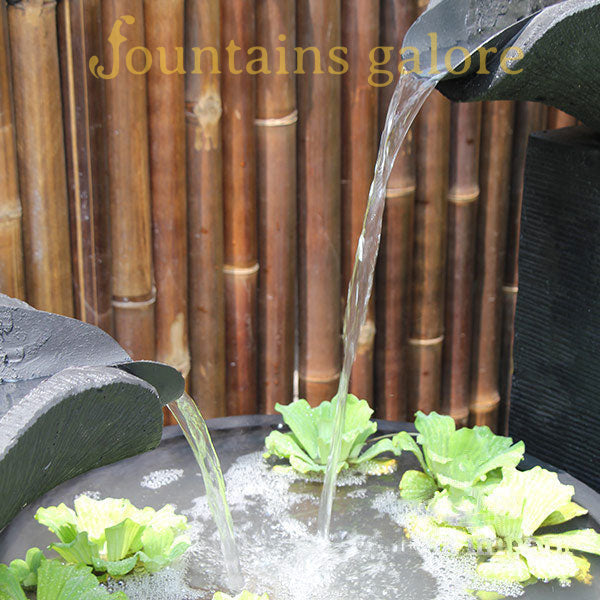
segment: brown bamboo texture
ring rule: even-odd
[[[67,192],[57,35],[56,1],[24,0],[8,7],[16,122],[17,144],[21,200],[23,205],[23,225],[26,275],[27,299],[35,308],[72,316],[73,308]]]
[[[107,110],[108,148],[109,161],[113,291],[113,303],[116,338],[134,359],[153,359],[155,352],[155,337],[154,314],[156,295],[153,279],[152,258],[151,207],[148,146],[147,88],[145,75],[135,73],[122,65],[118,75],[105,81]],[[121,34],[125,39],[119,48],[121,58],[130,54],[133,70],[137,73],[145,72],[147,56],[141,51],[132,52],[133,48],[145,45],[143,0],[102,0],[104,40],[108,40],[114,27],[121,26]],[[110,77],[114,57],[112,47],[109,41],[105,46],[104,56],[106,67],[105,76]]]
[[[413,234],[413,222],[416,185],[416,167],[414,141],[414,130],[410,129],[398,155],[388,183],[380,252],[376,277],[376,295],[375,384],[377,400],[377,413],[379,417],[394,420],[406,420],[408,415],[406,402],[408,369],[406,348],[408,336]],[[416,17],[416,1],[394,0],[382,3],[381,12],[381,45],[394,47],[398,40],[402,40]],[[397,77],[394,83],[380,89],[379,120],[382,130]],[[398,63],[398,54],[394,52],[389,67],[392,72],[397,73]]]
[[[233,43],[242,50],[236,53],[230,52],[233,69],[224,69],[222,81],[223,107],[223,179],[224,183],[225,279],[227,385],[226,389],[228,414],[254,413],[257,409],[257,284],[258,278],[256,182],[255,95],[256,76],[245,70],[247,52],[255,43],[255,0],[231,0],[222,4],[222,43],[225,51]]]
[[[483,116],[480,178],[481,192],[478,232],[476,278],[474,308],[473,350],[471,378],[470,422],[474,425],[487,425],[496,430],[499,404],[499,367],[501,338],[502,286],[504,272],[510,186],[510,160],[512,148],[514,116],[514,103],[509,102],[484,103]]]
[[[222,107],[219,69],[214,68],[212,55],[205,53],[198,57],[189,52],[186,81],[187,163],[189,300],[189,327],[192,364],[190,377],[191,391],[206,418],[226,416],[225,375],[225,317],[223,261],[223,193],[221,125]],[[205,47],[220,48],[220,0],[187,0],[186,5],[186,47]]]
[[[417,161],[417,188],[415,210],[411,329],[408,349],[409,355],[409,384],[408,395],[409,411],[411,415],[418,409],[427,412],[440,408],[442,377],[442,353],[444,337],[444,306],[446,239],[446,219],[448,184],[448,163],[450,104],[439,92],[435,91],[426,102],[417,120],[416,129]]]
[[[156,330],[156,359],[177,368],[184,376],[188,375],[190,367],[188,339],[187,215],[186,174],[184,47],[184,0],[144,0],[145,37],[147,46],[152,49],[154,67],[148,73],[148,116],[150,147],[150,172],[152,207],[154,273],[156,289],[155,326]],[[168,49],[161,52],[158,48]]]
[[[18,186],[17,158],[10,77],[10,60],[6,6],[3,1],[0,7],[0,170],[0,292],[15,297],[25,300],[25,284],[22,229],[22,210]]]
[[[510,181],[510,199],[508,223],[506,255],[503,290],[503,305],[500,378],[500,393],[501,399],[498,423],[499,433],[507,433],[510,407],[510,396],[513,362],[514,322],[518,290],[518,262],[521,213],[524,183],[526,150],[530,134],[545,128],[547,119],[548,108],[538,103],[528,102],[516,102],[515,107],[514,134],[513,139]]]
[[[353,271],[357,245],[362,229],[376,159],[378,143],[378,90],[369,83],[371,50],[379,44],[379,0],[359,0],[342,5],[342,44],[348,51],[349,71],[343,76],[342,99],[342,268],[343,275],[342,289],[347,291]],[[374,375],[375,305],[372,297],[365,322],[361,330],[349,387],[351,393],[374,404]]]
[[[260,265],[258,298],[259,320],[258,398],[261,411],[272,413],[276,403],[287,403],[293,400],[294,385],[296,281],[297,219],[296,192],[296,127],[297,121],[295,76],[292,69],[277,69],[274,65],[269,73],[261,72],[257,78],[257,109],[256,113],[259,256]],[[257,45],[266,49],[268,56],[275,57],[279,51],[276,47],[283,48],[287,66],[293,64],[295,39],[295,2],[291,0],[257,0]]]
[[[298,305],[299,353],[299,394],[313,405],[332,398],[337,390],[341,364],[341,216],[340,212],[341,192],[340,182],[341,174],[341,82],[339,77],[313,73],[311,57],[306,56],[305,73],[298,78],[299,125],[298,130],[299,250],[299,298]],[[297,44],[301,47],[317,47],[325,58],[330,48],[341,45],[341,5],[339,0],[297,0]]]
[[[450,179],[448,197],[448,224],[445,333],[444,343],[442,405],[443,412],[450,415],[461,425],[467,425],[469,414],[473,294],[476,237],[477,233],[477,207],[480,195],[479,180],[479,157],[481,130],[481,105],[477,103],[452,104],[451,115],[450,169]]]
[[[577,125],[577,119],[571,115],[568,114],[554,107],[550,107],[548,110],[548,129],[559,129],[563,128],[570,127]]]
[[[102,56],[101,0],[64,0],[58,6],[61,68],[68,190],[69,198],[75,317],[100,327],[109,333],[113,332],[109,214],[106,140],[104,124],[105,109],[104,88],[102,80],[93,76],[88,67],[89,56]]]

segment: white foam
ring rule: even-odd
[[[140,484],[143,487],[155,490],[170,484],[178,480],[183,476],[184,472],[182,469],[166,469],[164,470],[158,470],[144,476]]]

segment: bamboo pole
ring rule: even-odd
[[[577,119],[574,117],[554,107],[550,107],[548,110],[548,129],[558,129],[562,128],[571,127],[577,125]]]
[[[343,76],[342,97],[342,256],[343,290],[347,289],[352,275],[357,245],[362,229],[377,152],[378,124],[378,89],[369,83],[371,49],[379,44],[379,0],[358,0],[342,5],[342,41],[348,52],[349,71]],[[357,396],[374,404],[374,371],[375,305],[372,297],[365,322],[360,333],[349,389]]]
[[[530,133],[545,129],[548,109],[541,104],[530,102],[517,102],[515,106],[515,118],[510,181],[510,198],[505,269],[504,274],[503,296],[502,339],[500,373],[500,392],[501,400],[498,424],[500,433],[508,433],[508,419],[510,407],[510,396],[513,362],[514,322],[518,290],[518,261],[521,212],[524,182],[526,151]]]
[[[58,6],[59,41],[60,47],[68,190],[69,197],[75,314],[77,318],[100,327],[109,333],[113,332],[108,182],[106,177],[107,163],[106,142],[104,126],[105,109],[104,86],[102,80],[93,76],[88,67],[89,56],[102,56],[101,0],[63,0]]]
[[[222,107],[219,69],[213,69],[212,55],[202,54],[198,59],[189,52],[186,80],[187,159],[187,170],[189,269],[189,326],[192,363],[190,378],[192,393],[206,418],[226,416],[225,377],[225,321],[223,255],[223,193],[221,125]],[[186,5],[186,48],[220,47],[220,0],[187,0]]]
[[[258,388],[260,410],[272,413],[277,402],[287,403],[293,400],[294,386],[296,281],[297,218],[296,195],[296,125],[297,121],[295,77],[292,70],[286,69],[288,74],[278,74],[273,67],[270,74],[262,73],[257,78],[257,177],[259,224],[259,260],[260,264],[258,297],[259,315],[259,335]],[[293,65],[295,38],[295,2],[291,0],[257,0],[257,44],[266,49],[268,56],[276,57],[277,47],[285,47],[286,64]]]
[[[376,292],[375,385],[377,413],[380,418],[405,421],[408,415],[406,398],[407,388],[407,342],[408,338],[414,207],[416,187],[416,167],[414,141],[414,130],[410,129],[405,139],[391,174],[386,194],[386,205],[383,224],[381,246],[376,275]],[[404,36],[416,17],[416,1],[395,0],[382,3],[381,18],[382,46],[394,47]],[[382,130],[397,77],[394,83],[380,89],[379,119]],[[394,53],[388,68],[398,74],[398,54]]]
[[[255,0],[230,0],[222,4],[222,43],[226,51],[232,42],[241,49],[236,55],[231,52],[233,66],[237,73],[228,68],[224,69],[222,81],[223,107],[223,164],[224,198],[226,331],[227,399],[228,414],[254,413],[257,409],[257,283],[258,277],[257,244],[256,169],[255,142],[255,77],[245,70],[248,49],[252,47],[255,40]]]
[[[57,36],[56,31],[56,1],[24,0],[8,6],[8,17],[11,48],[13,85],[15,107],[20,190],[23,207],[23,224],[27,296],[29,302],[36,308],[71,316],[73,309],[67,193]]]
[[[154,67],[148,73],[148,97],[150,152],[150,177],[151,181],[154,271],[157,295],[155,313],[156,341],[156,359],[177,368],[186,378],[190,368],[188,337],[187,223],[185,115],[184,44],[184,0],[144,0],[146,44],[152,51]],[[165,49],[161,57],[158,48]]]
[[[469,414],[473,294],[476,237],[477,233],[477,206],[480,194],[479,181],[479,159],[481,128],[481,105],[477,103],[452,104],[451,115],[450,171],[450,181],[448,197],[448,231],[444,352],[443,369],[442,410],[462,425],[467,425]]]
[[[314,405],[332,398],[336,393],[339,380],[341,357],[341,216],[340,212],[341,188],[341,117],[340,113],[341,93],[341,77],[323,74],[314,74],[313,61],[306,57],[306,73],[298,78],[299,127],[298,132],[299,248],[299,394]],[[330,48],[340,45],[341,39],[341,5],[339,0],[297,0],[297,15],[298,47],[317,47],[325,57]]]
[[[14,122],[11,96],[10,61],[6,4],[2,2],[0,8],[0,88],[1,92],[0,97],[0,292],[25,300],[25,284],[23,258],[22,218],[22,209],[19,194]]]
[[[153,281],[152,260],[151,209],[148,144],[147,93],[146,78],[121,65],[121,69],[117,76],[105,82],[107,109],[111,231],[114,317],[116,338],[134,359],[153,359],[155,354],[154,313],[156,294]],[[141,50],[130,54],[133,48],[145,45],[143,6],[142,0],[102,0],[104,40],[108,39],[118,18],[121,25],[121,35],[126,38],[120,49],[121,62],[129,54],[135,71],[143,72],[147,58]],[[108,42],[105,48],[104,57],[108,73],[114,60],[112,46]]]
[[[444,305],[446,238],[446,218],[448,187],[448,158],[450,103],[436,91],[426,102],[417,120],[416,128],[417,160],[417,185],[415,215],[411,329],[408,349],[409,355],[409,380],[408,395],[409,411],[411,415],[418,409],[427,412],[440,409],[442,376],[442,351],[444,339]]]
[[[501,339],[502,284],[504,272],[510,186],[510,161],[512,149],[514,117],[514,102],[492,102],[484,104],[483,115],[480,179],[481,193],[478,233],[476,278],[474,308],[473,355],[471,382],[470,421],[475,425],[488,425],[496,430],[499,402],[499,366]]]

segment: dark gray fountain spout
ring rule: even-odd
[[[406,49],[403,58],[410,58],[416,48],[424,65],[431,66],[432,50],[431,33],[437,34],[437,55],[433,61],[442,72],[448,51],[457,46],[467,49],[469,59],[455,49],[451,62],[454,72],[443,78],[437,88],[454,101],[505,100],[527,100],[541,102],[564,110],[595,130],[600,130],[600,103],[597,98],[600,87],[600,0],[442,0],[433,2],[409,30],[403,44]],[[485,64],[480,63],[483,55],[487,55]],[[484,48],[491,52],[480,52]]]
[[[79,474],[155,448],[160,443],[162,432],[162,406],[182,396],[184,389],[184,378],[170,366],[146,361],[134,362],[112,338],[98,328],[76,320],[36,310],[24,303],[0,294],[0,530],[26,505],[57,485]]]

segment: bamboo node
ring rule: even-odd
[[[320,383],[325,384],[333,382],[338,380],[341,374],[339,371],[330,376],[300,375],[300,379],[304,382],[313,383]]]
[[[477,201],[480,197],[480,192],[481,191],[477,190],[470,193],[461,193],[449,192],[448,197],[448,201],[454,204],[468,204]]]
[[[395,187],[397,188],[388,187],[386,191],[386,197],[387,199],[407,197],[412,196],[416,191],[416,185],[409,185],[404,187]]]
[[[7,211],[0,211],[0,222],[8,222],[22,219],[22,210],[20,206],[17,207],[15,207],[5,210]]]
[[[249,276],[259,271],[259,263],[255,263],[255,264],[249,267],[240,267],[233,265],[223,265],[223,272],[226,274],[236,275]]]
[[[154,285],[148,297],[140,299],[124,297],[117,297],[113,298],[112,303],[113,307],[123,309],[138,309],[156,304],[156,289]]]
[[[281,118],[255,119],[255,126],[272,127],[276,127],[289,126],[297,123],[298,119],[298,110],[294,110],[293,112]]]
[[[503,292],[505,292],[511,294],[517,294],[519,289],[518,286],[504,285],[502,288]]]
[[[408,341],[409,344],[415,346],[432,346],[440,344],[444,341],[444,337],[443,333],[441,336],[434,338],[426,339],[414,338],[410,338]]]

